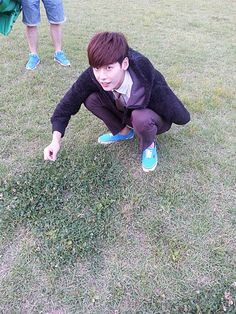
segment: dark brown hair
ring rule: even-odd
[[[94,35],[90,41],[88,45],[87,50],[88,59],[90,66],[96,68],[118,62],[121,64],[124,59],[128,54],[128,50],[129,46],[125,37],[122,33],[112,32],[102,32]]]

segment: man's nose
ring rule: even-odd
[[[102,68],[99,72],[99,78],[102,82],[103,81],[106,79],[106,71],[103,69]]]

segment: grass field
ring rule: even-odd
[[[235,143],[235,89],[236,81],[235,64],[236,54],[235,29],[236,3],[232,1],[204,1],[164,0],[113,1],[74,1],[64,0],[67,21],[63,26],[63,48],[73,65],[69,68],[63,68],[53,62],[53,51],[44,10],[41,18],[39,51],[41,63],[36,71],[28,72],[24,68],[29,53],[24,35],[24,27],[19,17],[9,37],[0,37],[1,62],[0,67],[0,129],[1,175],[0,198],[0,313],[8,314],[29,313],[67,314],[76,313],[91,314],[192,313],[205,314],[236,313],[236,288]],[[124,32],[131,46],[146,55],[163,74],[174,91],[183,101],[191,113],[191,122],[185,126],[173,126],[169,132],[158,137],[159,164],[155,172],[146,174],[140,168],[137,139],[107,147],[97,145],[97,137],[106,130],[104,125],[83,108],[71,121],[64,138],[58,160],[54,163],[44,163],[42,156],[44,147],[51,142],[50,117],[57,103],[81,72],[87,67],[86,48],[88,41],[95,32],[104,30]]]

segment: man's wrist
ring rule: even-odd
[[[53,132],[52,143],[55,143],[60,144],[61,138],[62,136],[60,132],[59,131],[55,131]]]

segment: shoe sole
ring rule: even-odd
[[[107,145],[110,144],[115,143],[115,141],[103,142],[98,140],[98,143],[103,145]]]
[[[142,167],[143,171],[145,172],[149,172],[154,171],[157,166],[158,162],[153,166],[153,167],[149,169]]]
[[[71,65],[69,64],[66,65],[62,63],[58,60],[54,58],[54,62],[55,61],[61,65],[65,67],[67,67]]]
[[[104,145],[106,145],[118,142],[132,139],[134,136],[132,136],[132,137],[124,139],[113,141],[105,141],[107,142],[100,141],[98,138],[98,143]]]
[[[40,63],[40,59],[37,64],[36,64],[34,68],[28,68],[26,67],[27,70],[33,70],[31,71],[35,70]]]

